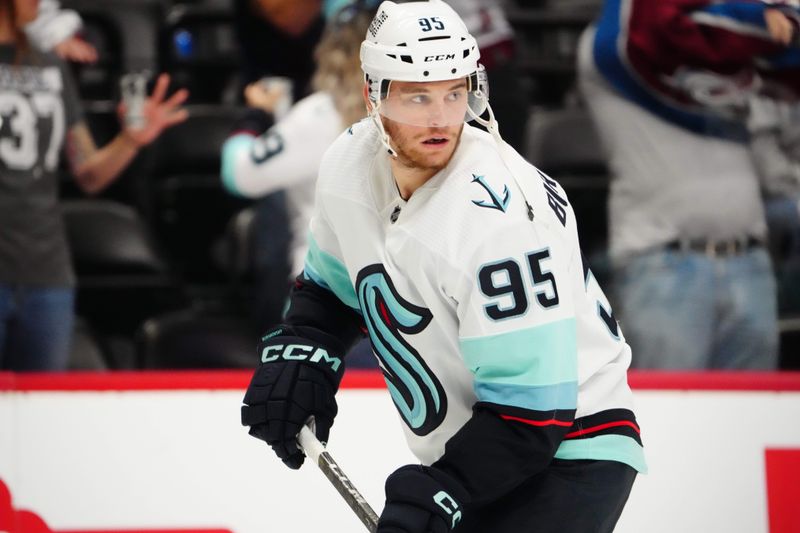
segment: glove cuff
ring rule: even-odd
[[[431,478],[441,486],[462,504],[468,504],[471,500],[469,494],[463,486],[453,477],[439,468],[415,464],[403,466],[394,471],[387,479],[387,488],[390,484],[390,479],[400,477],[411,476],[415,477],[426,476]],[[402,498],[402,495],[398,494],[401,498],[407,501],[419,496],[420,491],[412,491],[409,492],[408,498]],[[406,484],[398,484],[402,487]]]
[[[250,107],[244,113],[235,123],[234,131],[245,131],[250,132],[257,136],[264,133],[274,124],[274,120],[272,116],[262,109]]]

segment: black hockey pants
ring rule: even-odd
[[[454,530],[460,533],[609,533],[613,531],[629,495],[637,473],[633,468],[622,463],[611,461],[575,460],[554,460],[546,470],[533,477],[499,500],[478,508],[467,506],[464,513],[464,521]]]

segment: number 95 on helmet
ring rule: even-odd
[[[367,85],[371,116],[382,130],[378,114],[396,122],[423,127],[452,126],[472,119],[488,125],[478,117],[488,108],[488,83],[483,66],[478,63],[480,55],[476,40],[469,33],[463,21],[451,7],[441,0],[430,0],[401,3],[385,1],[380,5],[361,46],[360,57]],[[405,82],[401,89],[393,89],[392,82]],[[428,83],[448,81],[454,83]]]

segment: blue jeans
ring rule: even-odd
[[[723,258],[710,258],[701,253],[666,250],[658,250],[638,255],[615,268],[616,305],[622,329],[632,349],[632,367],[639,368],[681,370],[732,369],[775,370],[778,362],[778,338],[776,284],[769,257],[765,249],[755,248],[744,253]]]
[[[75,289],[66,287],[32,287],[0,283],[0,370],[21,371],[61,371],[67,368],[74,317]]]

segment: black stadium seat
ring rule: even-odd
[[[782,318],[779,322],[780,336],[780,369],[785,370],[800,371],[800,315],[790,315]]]
[[[119,23],[107,13],[84,11],[81,15],[84,23],[81,35],[87,42],[94,46],[98,53],[98,61],[93,64],[81,64],[71,63],[82,99],[94,101],[108,101],[115,100],[118,96],[118,80],[125,66],[123,59],[123,47]]]
[[[70,353],[68,363],[68,370],[79,371],[100,371],[107,370],[109,357],[104,351],[96,334],[89,323],[81,316],[76,317],[72,335]]]
[[[65,224],[78,281],[77,310],[90,324],[101,340],[120,349],[109,349],[109,364],[112,368],[135,366],[132,338],[135,331],[144,320],[153,314],[183,307],[186,303],[182,287],[172,274],[168,264],[158,250],[137,212],[129,206],[105,200],[83,199],[62,202]]]
[[[86,199],[65,201],[61,203],[76,270],[84,285],[104,285],[104,280],[112,278],[116,280],[126,278],[126,284],[136,284],[143,279],[148,283],[167,277],[167,265],[157,252],[138,214],[130,207],[114,202],[103,200]]]
[[[223,189],[220,176],[220,158],[222,146],[242,109],[228,106],[196,105],[187,107],[191,116],[187,121],[166,131],[151,148],[153,158],[150,179],[152,183],[153,201],[157,217],[154,223],[157,233],[189,282],[218,282],[224,280],[224,274],[215,266],[212,256],[212,244],[222,237],[231,216],[252,202],[233,197]]]
[[[143,324],[136,336],[143,369],[179,369],[196,368],[207,369],[230,368],[253,368],[257,363],[256,347],[258,339],[257,335],[253,334],[244,321],[235,317],[214,315],[195,309],[189,309],[152,318]]]
[[[111,43],[119,43],[120,48],[121,62],[116,66],[123,71],[149,69],[155,69],[157,58],[157,34],[164,16],[165,0],[64,0],[62,6],[79,11],[87,26],[87,38],[91,39],[94,31],[100,31],[102,37],[96,37]],[[101,57],[105,54],[112,51],[101,51]],[[96,44],[105,45],[98,40]]]
[[[161,70],[171,74],[176,83],[189,89],[191,103],[230,104],[239,101],[239,85],[238,78],[240,55],[233,25],[233,6],[231,0],[205,0],[189,2],[177,2],[169,8],[159,33],[159,57]]]

